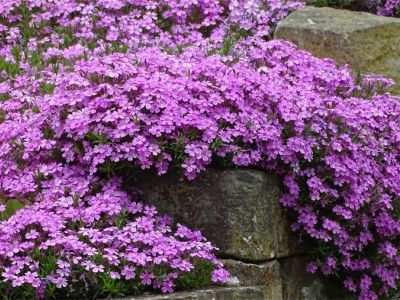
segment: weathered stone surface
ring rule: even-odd
[[[356,12],[327,8],[306,7],[305,9],[294,12],[285,19],[279,22],[274,35],[275,39],[282,39],[292,41],[300,47],[319,57],[327,57],[335,59],[340,64],[348,64],[354,70],[358,72],[383,74],[396,80],[395,92],[400,94],[400,19],[396,18],[384,17],[362,12]]]
[[[229,270],[231,276],[228,282],[228,285],[237,286],[241,286],[264,285],[270,288],[277,286],[281,289],[280,265],[277,260],[270,261],[265,263],[258,264],[246,263],[239,261],[228,259],[224,259],[226,260],[221,260],[227,270]]]
[[[286,256],[302,250],[297,247],[297,240],[292,237],[283,211],[279,203],[279,180],[275,177],[260,171],[250,170],[235,170],[221,171],[211,170],[200,175],[195,181],[189,182],[181,177],[171,175],[159,177],[155,176],[143,177],[139,185],[143,192],[143,201],[155,204],[160,211],[171,216],[174,222],[182,223],[193,229],[201,230],[205,237],[217,246],[220,250],[220,255],[224,257],[235,258],[240,260],[257,261]]]
[[[204,289],[188,292],[180,292],[167,295],[146,295],[138,297],[131,297],[127,298],[115,299],[113,300],[161,300],[165,299],[172,300],[275,300],[280,298],[274,298],[274,295],[270,294],[268,290],[263,286],[253,286],[251,287],[224,287],[216,288]]]
[[[231,275],[228,284],[234,286],[245,286],[264,285],[269,292],[269,295],[274,295],[273,300],[320,300],[335,299],[327,297],[323,285],[317,277],[311,274],[307,273],[305,269],[307,262],[309,262],[309,257],[304,255],[297,255],[289,257],[270,261],[265,263],[257,264],[244,263],[239,261],[231,260],[223,260],[224,265]]]

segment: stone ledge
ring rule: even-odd
[[[161,300],[165,299],[172,300],[271,300],[278,299],[272,294],[263,286],[251,286],[249,287],[220,287],[196,290],[196,291],[181,292],[177,292],[172,294],[160,295],[152,295],[150,294],[137,297],[119,298],[113,298],[113,300]]]

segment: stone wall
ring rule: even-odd
[[[203,173],[195,181],[188,181],[184,178],[175,174],[163,176],[143,175],[137,184],[142,191],[142,201],[156,205],[159,211],[172,217],[174,223],[182,223],[194,230],[201,230],[205,237],[220,249],[218,254],[231,274],[231,278],[225,287],[218,287],[174,294],[169,296],[147,295],[136,299],[240,299],[295,300],[299,299],[324,300],[319,280],[305,273],[305,266],[308,259],[304,246],[299,243],[299,237],[292,233],[289,227],[288,219],[279,203],[279,197],[281,188],[279,178],[256,170],[210,170]]]

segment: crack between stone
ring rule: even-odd
[[[285,256],[279,257],[274,257],[269,259],[259,260],[243,259],[233,255],[218,255],[218,259],[220,259],[231,260],[248,264],[251,264],[260,265],[275,261],[281,261],[281,260],[293,258],[298,257],[305,257],[309,255],[310,254],[304,253],[297,253],[289,255]]]

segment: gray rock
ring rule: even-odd
[[[269,294],[269,291],[263,286],[252,286],[250,287],[226,287],[203,289],[194,291],[186,292],[179,292],[167,295],[145,295],[137,297],[132,297],[117,299],[113,300],[162,300],[166,299],[171,300],[275,300],[274,295]]]
[[[242,286],[263,285],[267,286],[271,289],[276,287],[281,290],[280,263],[276,260],[270,261],[265,263],[257,264],[246,263],[239,261],[228,259],[226,260],[221,260],[227,270],[229,270],[231,277],[228,283],[230,285]]]
[[[194,181],[190,182],[179,176],[169,175],[160,177],[150,176],[142,178],[139,185],[143,192],[143,201],[156,205],[160,212],[170,215],[174,222],[182,223],[192,229],[201,230],[205,237],[217,246],[220,250],[220,256],[246,261],[260,261],[278,257],[284,257],[304,250],[297,245],[297,240],[291,233],[288,227],[287,219],[278,200],[280,192],[278,179],[261,171],[249,170],[235,170],[221,171],[211,170],[202,174]]]
[[[305,267],[310,258],[304,255],[295,255],[290,257],[270,261],[265,263],[257,264],[244,263],[239,261],[231,260],[222,260],[226,268],[230,272],[231,276],[229,284],[234,285],[245,286],[264,285],[269,292],[269,295],[273,295],[273,300],[337,300],[333,297],[327,298],[325,287],[322,283],[319,278],[306,272]]]
[[[400,94],[400,19],[396,18],[384,17],[362,12],[357,12],[327,8],[306,7],[305,9],[294,12],[278,23],[274,36],[277,39],[282,39],[292,41],[302,49],[309,51],[319,57],[327,57],[335,59],[340,65],[347,64],[356,72],[382,74],[392,78],[397,82],[395,92]]]

